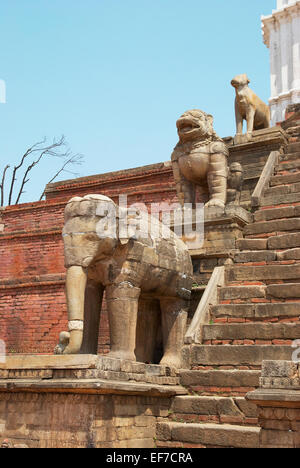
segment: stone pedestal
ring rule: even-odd
[[[179,385],[179,376],[176,370],[166,367],[108,358],[104,356],[88,355],[53,356],[24,355],[8,356],[5,363],[0,363],[0,447],[5,439],[12,446],[26,445],[30,448],[155,448],[156,421],[158,417],[167,417],[172,397],[176,395],[184,395],[188,392]]]
[[[260,388],[247,394],[246,398],[250,401],[258,406],[259,414],[259,423],[261,427],[260,440],[260,448],[300,448],[300,365],[293,362],[285,361],[264,361],[262,368],[262,376],[260,380]]]
[[[202,231],[196,232],[195,215],[195,211],[193,214],[193,229],[196,233],[188,236],[183,235],[183,239],[189,248],[189,252],[192,258],[194,270],[194,277],[195,281],[199,286],[207,284],[215,267],[230,263],[233,256],[236,250],[236,240],[243,237],[243,230],[246,225],[252,222],[252,214],[241,207],[236,205],[227,205],[224,209],[217,207],[204,208],[204,223]],[[173,224],[172,229],[176,229]]]
[[[250,139],[245,135],[238,136],[232,140],[228,140],[229,154],[228,164],[229,166],[233,163],[239,163],[242,165],[244,173],[244,179],[241,196],[241,206],[247,209],[251,209],[251,198],[269,156],[272,151],[279,151],[281,154],[287,144],[287,135],[281,127],[277,126],[272,128],[262,130],[254,131]]]
[[[273,126],[275,127],[259,130],[253,131],[251,135],[246,134],[236,135],[233,140],[234,146],[241,145],[246,145],[250,144],[252,147],[261,144],[262,142],[266,145],[272,141],[274,145],[276,142],[281,143],[284,134],[281,128],[277,126]],[[246,149],[245,148],[240,149]]]

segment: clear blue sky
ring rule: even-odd
[[[200,108],[214,115],[216,131],[222,136],[234,135],[235,130],[234,103],[234,91],[229,82],[236,74],[247,73],[251,80],[251,86],[266,102],[270,96],[269,51],[262,42],[260,15],[270,14],[276,5],[276,0],[188,0],[0,0],[0,79],[5,80],[7,87],[7,104],[0,104],[0,172],[7,163],[15,164],[28,146],[46,136],[50,139],[65,135],[73,152],[85,154],[85,163],[77,169],[82,176],[129,168],[168,160],[177,141],[175,122],[182,113],[191,108]],[[47,182],[57,170],[58,160],[47,159],[33,171],[23,202],[37,200]],[[65,174],[61,179],[70,178]]]

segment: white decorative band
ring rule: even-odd
[[[76,330],[83,330],[83,321],[79,320],[75,320],[73,321],[69,321],[68,326],[69,331]]]

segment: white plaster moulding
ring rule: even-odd
[[[271,28],[275,29],[277,24],[283,23],[285,19],[292,18],[294,13],[300,13],[300,1],[298,0],[297,1],[278,10],[273,10],[272,15],[264,16],[261,17],[262,25],[263,39],[265,44],[269,49],[270,43],[270,30]]]

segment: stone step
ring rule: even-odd
[[[293,347],[289,346],[257,345],[246,345],[242,346],[238,345],[225,345],[221,346],[215,345],[194,345],[191,350],[191,359],[192,367],[197,366],[254,366],[261,365],[263,360],[292,360]]]
[[[275,174],[281,173],[281,172],[285,171],[289,171],[298,170],[300,167],[300,159],[298,159],[294,161],[283,161],[279,163],[279,164],[275,166]]]
[[[217,388],[222,389],[228,388],[229,393],[234,389],[239,389],[242,393],[246,393],[248,388],[255,388],[259,386],[259,379],[261,374],[261,370],[198,370],[182,370],[180,373],[180,384],[194,392],[203,392],[210,393],[217,392]]]
[[[236,319],[263,320],[277,318],[287,319],[290,318],[295,318],[300,316],[300,302],[290,302],[286,303],[269,303],[237,304],[228,304],[213,306],[211,309],[211,316],[212,320],[225,319],[223,318]],[[291,285],[285,285],[278,284],[267,286],[267,294],[271,295],[278,298],[283,298],[287,297],[288,292],[291,291]],[[297,284],[298,292],[292,290],[291,294],[298,294],[300,297],[300,288]],[[289,296],[289,298],[294,297],[296,296]]]
[[[259,438],[261,429],[256,427],[235,425],[206,423],[202,424],[188,424],[172,422],[159,422],[157,425],[157,448],[167,447],[171,447],[177,443],[187,444],[197,447],[213,447],[220,448],[224,447],[243,448],[259,448]]]
[[[235,324],[229,323],[223,324],[205,325],[203,329],[203,341],[214,340],[229,340],[233,341],[254,340],[267,341],[269,345],[275,340],[275,345],[277,340],[294,340],[300,338],[300,322],[298,323],[251,323]],[[232,343],[237,345],[240,343]]]
[[[279,234],[281,235],[271,236],[267,241],[267,248],[271,250],[274,249],[278,249],[283,250],[296,248],[300,247],[300,232],[294,232],[296,233]]]
[[[300,144],[299,142],[295,142],[293,143],[289,143],[287,146],[287,153],[291,153],[300,151]]]
[[[262,239],[252,238],[254,239],[238,239],[236,242],[236,248],[242,251],[245,250],[266,250],[267,248],[267,240],[266,238]]]
[[[280,219],[265,221],[261,221],[245,226],[244,233],[245,236],[263,234],[277,232],[291,231],[295,231],[300,230],[300,218],[293,218],[288,220],[288,222],[284,219]]]
[[[259,222],[263,222],[270,221],[278,219],[284,219],[291,218],[296,217],[294,218],[300,217],[300,205],[298,206],[290,206],[278,208],[259,210],[254,214],[254,217],[255,223]]]
[[[285,184],[274,186],[271,187],[265,190],[264,197],[268,197],[272,196],[276,197],[277,196],[289,194],[294,193],[299,193],[300,191],[300,182],[296,182],[298,183],[289,184]]]
[[[300,298],[300,284],[298,283],[287,283],[283,284],[267,285],[267,295],[270,297],[278,299],[293,299]],[[294,303],[294,304],[297,310],[298,307],[298,314],[300,317],[300,302],[298,303]]]
[[[243,266],[236,265],[227,267],[225,277],[226,275],[225,282],[230,283],[245,281],[261,281],[288,280],[300,280],[300,262],[295,264],[287,265],[280,265],[282,264],[274,265],[252,266]],[[291,283],[294,281],[290,281]]]
[[[260,206],[262,207],[266,206],[271,207],[283,205],[286,205],[294,203],[299,203],[300,201],[300,193],[292,193],[288,194],[278,195],[274,196],[274,195],[264,197],[260,202]]]
[[[173,401],[169,418],[173,421],[182,421],[189,423],[206,422],[238,424],[247,425],[258,425],[258,411],[256,405],[247,401],[244,397],[225,397],[215,396],[191,396],[175,397]]]
[[[220,288],[219,293],[219,301],[230,300],[241,299],[262,298],[266,298],[266,286],[236,286],[228,287],[229,286]]]
[[[285,251],[279,252],[277,254],[277,260],[280,261],[296,260],[300,260],[300,248],[297,248],[293,249],[289,249]]]
[[[299,172],[283,175],[281,175],[273,176],[270,181],[270,186],[274,186],[286,184],[291,184],[296,183],[300,181],[300,170]]]
[[[281,161],[294,161],[298,159],[300,159],[300,151],[296,151],[292,152],[286,153],[281,156]]]
[[[234,254],[233,257],[235,263],[245,263],[266,262],[272,262],[277,260],[277,253],[273,251],[269,250],[258,250],[260,251],[250,250],[252,251],[247,251],[239,252]]]
[[[278,252],[270,250],[262,251],[246,251],[233,254],[234,262],[237,264],[245,264],[249,263],[253,264],[255,263],[266,262],[268,263],[276,261],[281,261],[279,262],[290,260],[300,260],[300,248],[293,249],[289,249],[284,251]]]

